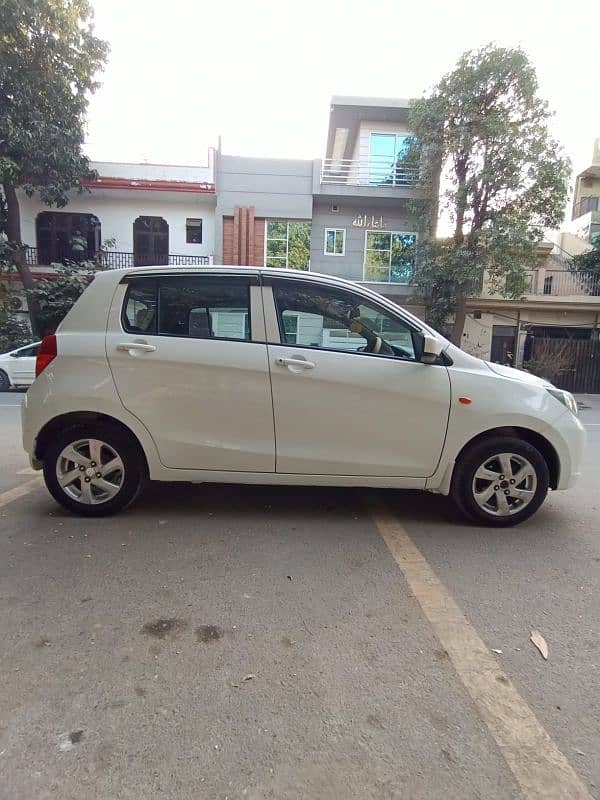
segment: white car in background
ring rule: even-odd
[[[40,341],[32,344],[18,348],[7,353],[0,355],[0,391],[6,391],[12,387],[21,386],[30,386],[35,379],[36,359],[40,345]]]
[[[43,339],[37,359],[37,377],[23,404],[23,441],[34,469],[43,468],[48,491],[66,508],[89,517],[113,513],[133,501],[146,480],[375,487],[422,489],[449,495],[469,518],[488,525],[512,525],[532,516],[550,489],[569,489],[579,475],[585,436],[572,395],[531,374],[478,360],[451,344],[417,318],[371,290],[332,277],[290,270],[244,267],[183,268],[155,267],[99,272],[54,334]]]

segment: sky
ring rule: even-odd
[[[177,164],[205,164],[207,149],[221,139],[224,154],[289,158],[320,158],[324,151],[330,98],[333,94],[401,98],[421,96],[449,70],[464,51],[493,41],[502,46],[523,46],[537,70],[541,94],[556,113],[550,127],[579,171],[590,161],[594,137],[600,136],[600,4],[595,0],[568,1],[506,0],[501,3],[469,0],[404,2],[400,0],[298,0],[293,3],[269,0],[193,2],[189,0],[93,0],[97,35],[108,40],[112,50],[98,90],[89,107],[87,153],[93,160],[136,161]]]

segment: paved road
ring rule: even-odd
[[[0,395],[0,637],[0,800],[95,800],[168,798],[280,800],[381,799],[600,797],[600,543],[599,536],[600,398],[586,398],[582,417],[590,432],[585,478],[574,491],[552,495],[535,518],[517,529],[499,532],[456,523],[443,498],[403,492],[220,486],[153,485],[130,511],[106,521],[82,521],[59,510],[40,485],[8,504],[6,492],[33,480],[19,447],[18,394]],[[545,662],[528,640],[533,627],[545,636],[551,653]],[[542,777],[558,758],[559,784]],[[464,614],[446,624],[455,602]],[[536,746],[518,744],[524,728]]]

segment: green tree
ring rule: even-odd
[[[600,233],[593,238],[592,243],[593,246],[591,250],[579,254],[573,257],[571,263],[571,268],[576,271],[596,273],[600,277]]]
[[[440,197],[440,206],[452,222],[453,235],[444,241],[429,239],[421,246],[414,278],[415,285],[424,298],[429,319],[439,326],[453,310],[455,317],[451,338],[460,345],[466,314],[466,299],[481,290],[485,271],[490,288],[509,297],[518,297],[524,289],[524,269],[535,262],[536,245],[541,240],[544,228],[557,227],[562,220],[571,166],[549,133],[548,122],[551,115],[545,102],[538,97],[538,85],[535,70],[523,50],[489,46],[465,53],[452,71],[442,78],[429,97],[416,101],[411,111],[411,126],[419,142],[421,180],[434,182],[441,166],[443,190]]]
[[[310,246],[311,224],[306,222],[289,222],[288,247],[288,267],[292,269],[299,269],[303,270],[308,268],[310,256]]]
[[[0,240],[0,354],[31,342],[31,332],[28,325],[16,311],[21,305],[23,299],[22,292],[18,291],[13,280],[16,271],[12,261],[12,248],[4,241]]]
[[[75,264],[54,264],[56,273],[46,279],[38,280],[36,286],[28,292],[28,300],[36,303],[38,309],[37,316],[38,328],[40,336],[55,332],[57,327],[94,277],[94,273],[98,268],[97,263],[88,261]]]
[[[82,187],[82,181],[93,177],[88,160],[82,153],[85,118],[90,95],[97,87],[96,75],[106,61],[108,44],[94,35],[92,6],[85,0],[0,0],[1,33],[0,38],[0,179],[5,209],[3,231],[13,250],[13,259],[26,290],[34,289],[35,283],[24,257],[17,187],[22,187],[29,196],[37,192],[44,203],[61,207],[67,204],[69,190]],[[32,326],[36,332],[36,302],[32,300]]]

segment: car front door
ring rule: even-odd
[[[308,280],[272,278],[264,290],[277,448],[275,468],[280,473],[349,476],[427,477],[434,472],[439,460],[447,428],[450,400],[450,380],[445,365],[426,365],[419,361],[419,332],[400,316],[355,292]]]
[[[271,393],[263,314],[257,275],[249,271],[247,275],[169,275],[131,277],[117,292],[113,301],[106,341],[107,354],[117,389],[124,406],[144,424],[155,441],[160,459],[166,467],[198,470],[274,472],[274,438]]]

